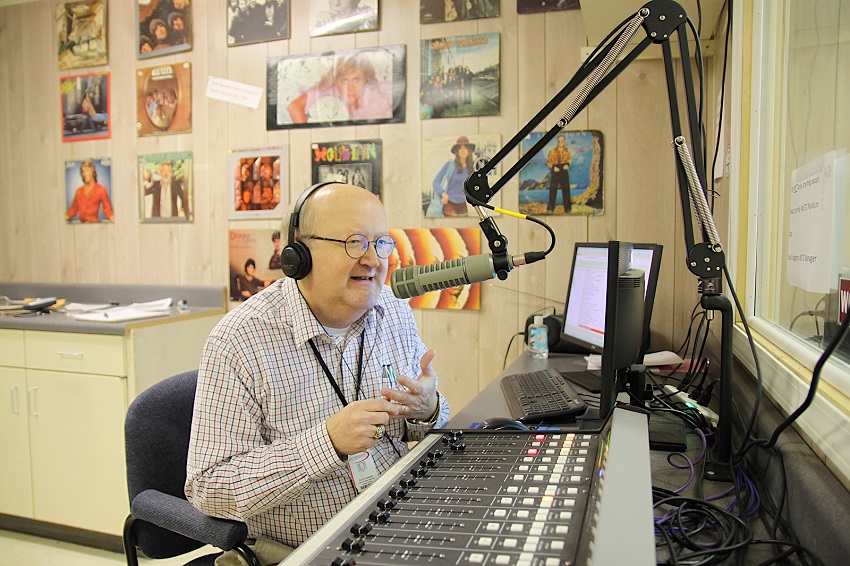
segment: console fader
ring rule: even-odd
[[[553,431],[435,431],[291,555],[284,563],[335,565],[437,564],[482,565],[504,564],[538,566],[581,564],[590,563],[604,490],[611,422],[598,434],[568,433]],[[615,514],[629,513],[624,507]]]

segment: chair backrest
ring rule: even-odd
[[[184,489],[187,459],[197,378],[197,369],[164,379],[141,393],[129,407],[125,421],[125,444],[128,491],[131,505],[136,495],[150,488],[185,500]],[[148,557],[174,556],[202,547],[201,543],[145,522],[141,522],[137,527],[137,545]]]

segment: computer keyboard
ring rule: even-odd
[[[524,423],[547,422],[564,422],[572,420],[586,411],[587,404],[568,382],[554,368],[546,370],[505,376],[501,381],[501,386],[513,418]]]

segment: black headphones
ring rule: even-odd
[[[336,181],[316,183],[305,190],[297,199],[290,217],[288,233],[288,242],[281,252],[281,267],[284,274],[288,277],[299,280],[307,276],[312,267],[312,259],[310,250],[303,242],[295,241],[295,233],[300,221],[300,215],[302,207],[311,194],[322,187],[332,184],[338,184]]]

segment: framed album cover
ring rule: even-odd
[[[138,137],[191,132],[192,103],[191,98],[191,65],[188,61],[178,64],[136,69],[137,120],[136,127]]]
[[[269,58],[267,64],[267,130],[279,129],[404,122],[405,105],[405,68],[406,48],[403,44],[370,48],[341,50],[312,54]]]
[[[64,77],[60,79],[60,99],[62,119],[63,142],[100,139],[110,138],[110,74],[106,72]]]
[[[229,230],[229,247],[228,251],[230,282],[230,299],[234,301],[244,301],[283,276],[280,259],[281,243],[281,232],[276,229],[240,229],[238,230]]]
[[[112,201],[111,159],[107,157],[65,161],[64,177],[65,183],[66,205],[65,220],[70,223],[87,223],[114,222],[114,213]]]
[[[519,172],[519,212],[536,216],[547,214],[599,215],[604,212],[603,169],[603,134],[597,130],[562,131],[530,160]],[[544,132],[532,132],[520,145],[520,151],[524,154],[543,137]]]
[[[528,14],[555,11],[571,10],[580,9],[580,0],[517,0],[517,14]]]
[[[373,31],[378,29],[378,0],[310,0],[309,35],[313,37],[367,31]]]
[[[289,0],[266,0],[264,4],[234,0],[227,0],[227,45],[231,47],[255,43],[286,39],[290,38]]]
[[[107,25],[107,9],[106,2],[102,0],[76,0],[63,2],[56,6],[55,22],[58,40],[58,57],[60,70],[108,64]]]
[[[254,149],[228,150],[228,176],[227,180],[228,202],[228,217],[233,220],[263,218],[282,218],[287,204],[287,198],[281,198],[281,194],[288,195],[288,151],[286,146]]]
[[[143,155],[138,157],[139,175],[139,190],[141,221],[145,223],[193,222],[193,190],[192,151],[177,152]]]
[[[471,174],[479,169],[496,154],[501,147],[501,136],[497,134],[468,134],[470,135],[427,137],[422,142],[421,192],[423,216],[427,218],[440,218],[448,216],[462,216],[475,215],[474,210],[467,204],[464,189],[464,183]],[[489,174],[490,179],[498,179],[500,172],[500,163]],[[495,206],[501,201],[501,197],[498,193],[489,203]]]
[[[474,19],[500,17],[500,0],[420,0],[420,23],[425,24],[458,21]]]
[[[312,184],[335,181],[359,186],[371,192],[380,198],[381,194],[382,165],[381,148],[382,144],[380,139],[314,143],[311,146]]]
[[[421,61],[420,74],[420,119],[498,115],[500,111],[500,33],[486,33],[482,34],[438,38],[422,40],[420,54]]]
[[[136,0],[136,21],[138,33],[137,49],[137,59],[144,59],[191,50],[192,29],[190,0]]]

